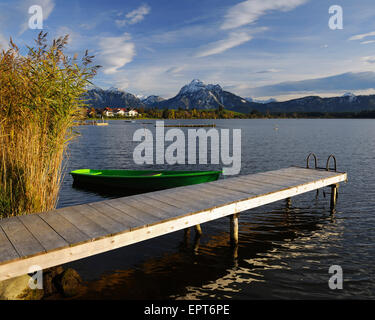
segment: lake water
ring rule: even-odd
[[[319,159],[319,165],[325,167],[327,157],[333,153],[337,157],[338,171],[348,171],[349,182],[340,184],[337,213],[333,216],[329,213],[329,194],[325,199],[322,191],[316,200],[316,191],[292,198],[292,207],[287,209],[284,201],[278,202],[241,213],[240,217],[238,254],[236,258],[229,242],[229,219],[225,218],[202,225],[203,235],[197,244],[192,233],[189,241],[184,241],[184,232],[180,231],[68,264],[79,272],[84,279],[87,289],[77,298],[104,299],[342,299],[373,299],[375,295],[375,201],[375,176],[372,171],[375,160],[375,120],[282,120],[204,120],[166,121],[166,123],[216,123],[218,128],[242,129],[242,162],[241,175],[282,168],[296,165],[305,166],[305,159],[309,152],[315,152]],[[81,135],[71,144],[66,171],[82,168],[119,169],[141,169],[133,163],[133,149],[138,144],[132,141],[134,130],[144,127],[154,130],[154,125],[146,124],[155,121],[139,121],[135,124],[112,120],[108,127],[82,126],[77,128]],[[59,207],[104,200],[110,196],[72,188],[72,178],[66,173],[59,199]],[[344,278],[343,290],[331,290],[327,284],[331,275],[327,272],[332,264],[342,266]],[[154,166],[160,169],[218,169],[217,165],[191,165],[187,166]]]

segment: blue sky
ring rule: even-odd
[[[37,0],[0,0],[0,44],[5,48],[10,35],[18,45],[30,45],[40,30],[32,30],[28,28],[29,13],[28,8],[33,5],[41,5],[44,15],[43,28],[52,38],[70,33],[69,54],[83,53],[85,49],[96,56],[96,62],[103,66],[95,80],[95,84],[103,88],[117,87],[137,95],[160,95],[167,98],[175,95],[182,86],[196,78],[208,83],[220,84],[224,89],[245,97],[265,98],[274,97],[280,100],[313,94],[328,96],[340,95],[348,91],[359,94],[375,93],[375,6],[372,0],[256,0],[240,1],[218,0],[175,0],[117,1]],[[339,5],[343,7],[344,25],[343,30],[331,30],[328,25],[330,16],[328,10],[331,5]]]

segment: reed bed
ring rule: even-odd
[[[64,50],[68,42],[68,36],[62,37],[52,41],[51,45],[47,45],[47,34],[40,32],[34,47],[27,47],[27,53],[22,55],[18,47],[10,39],[10,48],[0,52],[0,217],[6,217],[45,211],[55,208],[61,183],[62,165],[63,156],[67,149],[68,144],[74,136],[73,127],[75,121],[80,119],[85,102],[80,98],[96,72],[99,66],[91,66],[93,56],[89,56],[87,50],[81,60],[77,61],[77,54],[72,58],[65,56]]]

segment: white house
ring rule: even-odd
[[[104,112],[103,113],[104,116],[109,117],[113,117],[114,115],[113,110],[109,108],[105,108]]]
[[[117,108],[115,114],[118,116],[125,116],[126,114],[126,109],[124,108]]]
[[[133,109],[133,110],[128,111],[126,114],[127,117],[137,117],[138,115],[138,111]]]

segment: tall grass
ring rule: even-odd
[[[74,135],[72,128],[75,122],[80,116],[84,102],[80,98],[99,66],[90,66],[93,58],[86,52],[79,62],[76,54],[72,59],[63,54],[68,41],[68,36],[62,37],[55,40],[48,46],[47,41],[47,34],[40,32],[34,47],[27,47],[27,53],[22,55],[18,47],[10,39],[10,47],[7,51],[2,50],[0,54],[0,217],[5,217],[44,211],[53,209],[56,205],[61,182],[62,160],[68,144]]]

